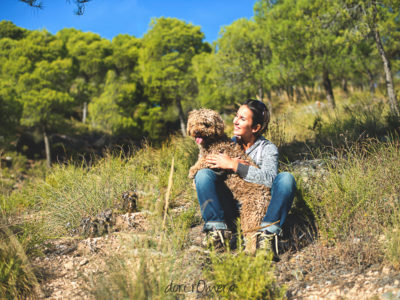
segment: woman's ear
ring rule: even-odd
[[[255,134],[261,129],[261,124],[257,124],[256,126],[252,128],[252,133]]]

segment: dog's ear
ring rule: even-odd
[[[216,135],[220,136],[224,134],[224,123],[221,116],[217,113],[216,114],[215,112],[214,117],[215,129],[214,127],[215,133]]]
[[[187,129],[187,134],[188,136],[192,136],[191,134],[191,130],[192,124],[191,126],[192,121],[192,117],[196,114],[197,110],[193,110],[188,113]]]
[[[192,112],[191,110],[188,114],[187,122],[186,131],[187,136],[191,136],[190,129],[190,121],[192,120],[190,120]]]

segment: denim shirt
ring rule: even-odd
[[[236,173],[242,178],[247,181],[253,183],[262,184],[270,188],[274,180],[278,173],[278,149],[273,143],[266,139],[262,136],[260,136],[251,147],[246,150],[246,154],[250,157],[259,168],[252,166],[250,166],[239,163]],[[237,144],[237,138],[235,135],[232,139]]]

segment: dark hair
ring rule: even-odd
[[[249,99],[242,104],[245,105],[252,111],[253,115],[253,121],[252,126],[254,127],[258,124],[262,125],[259,131],[257,131],[256,135],[258,136],[262,134],[268,129],[268,125],[270,120],[270,114],[268,109],[265,104],[261,101],[257,100]]]

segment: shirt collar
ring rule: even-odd
[[[259,144],[266,140],[262,135],[260,136],[259,136],[253,145],[246,150],[246,153],[247,155],[251,153],[254,149],[258,147]],[[235,136],[231,139],[236,143],[238,143],[238,139],[237,136]]]

